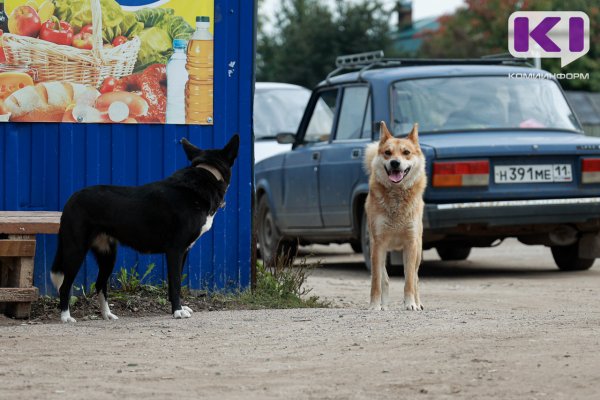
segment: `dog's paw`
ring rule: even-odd
[[[423,305],[419,303],[416,303],[414,299],[406,299],[404,303],[405,309],[409,311],[420,311],[424,309]]]
[[[75,319],[70,316],[70,312],[67,310],[68,311],[61,312],[61,322],[66,323],[75,323],[76,321]]]
[[[377,303],[371,303],[369,307],[369,310],[374,311],[381,311],[382,309],[382,308],[381,304]]]
[[[176,310],[173,315],[173,318],[178,319],[186,318],[190,318],[191,317],[191,313],[188,311],[184,309],[180,309],[182,310]]]
[[[118,320],[119,318],[114,314],[110,312],[106,313],[102,313],[104,314],[102,316],[104,320]]]
[[[191,314],[193,314],[193,310],[187,306],[182,306],[182,310],[189,312]]]

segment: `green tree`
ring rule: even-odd
[[[334,67],[335,59],[338,55],[390,48],[388,16],[379,0],[375,1],[363,0],[357,4],[338,0],[334,11],[317,0],[287,0],[283,4],[275,22],[273,32],[259,31],[257,43],[257,81],[280,81],[312,87],[325,78]]]
[[[543,0],[539,2],[535,1],[535,5],[532,9],[540,11],[544,10],[561,11],[582,11],[586,13],[590,20],[590,51],[584,56],[563,68],[560,68],[560,59],[542,59],[542,67],[547,70],[554,73],[589,73],[589,79],[577,79],[561,80],[561,85],[567,90],[600,91],[600,3],[596,0]]]
[[[572,72],[589,73],[589,80],[562,80],[561,83],[565,89],[600,91],[600,35],[600,31],[594,28],[600,26],[600,8],[596,0],[466,0],[466,7],[460,8],[455,14],[440,17],[440,30],[427,34],[419,54],[420,57],[460,58],[473,57],[480,57],[486,55],[508,53],[508,21],[510,14],[516,11],[584,11],[590,18],[590,24],[592,28],[590,39],[590,49],[589,54],[561,69],[559,59],[542,59],[542,67],[552,72],[560,72],[567,73]]]

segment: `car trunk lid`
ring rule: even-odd
[[[421,134],[420,142],[429,155],[427,162],[430,185],[424,198],[429,202],[438,203],[446,203],[470,201],[561,198],[570,197],[588,197],[600,195],[600,184],[581,184],[581,159],[587,156],[600,157],[600,139],[563,131],[524,131],[473,132],[465,133]],[[486,184],[480,179],[475,180],[480,185],[455,187],[436,187],[436,181],[432,175],[435,168],[434,163],[451,163],[457,161],[469,161],[480,162],[489,161],[489,179]],[[463,182],[475,182],[466,178]]]

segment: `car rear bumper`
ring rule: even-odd
[[[426,204],[424,212],[424,229],[438,229],[451,228],[467,224],[475,224],[491,226],[510,226],[532,224],[550,224],[583,223],[600,217],[600,197],[592,198],[550,199],[477,202],[442,204]]]

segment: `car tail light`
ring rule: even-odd
[[[600,158],[582,158],[582,176],[581,181],[585,184],[596,183],[600,183]]]
[[[485,186],[489,185],[489,161],[462,161],[458,162],[433,162],[433,187],[453,187],[476,186]]]

